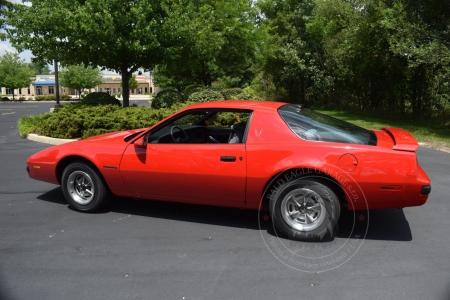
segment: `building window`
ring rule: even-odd
[[[118,93],[121,93],[121,88],[118,88]]]
[[[131,93],[134,94],[134,90],[135,89],[131,90]]]
[[[49,95],[50,94],[54,94],[55,93],[54,90],[54,86],[48,86]]]
[[[94,90],[96,93],[98,91],[96,87]]]
[[[146,87],[145,86],[144,92],[147,93],[148,92],[148,88]]]
[[[23,94],[22,93],[22,89],[20,87],[19,89],[19,95]]]
[[[6,88],[6,94],[8,95],[13,94],[13,90],[9,88]]]
[[[31,93],[31,91],[29,87],[28,88],[28,95],[32,94]]]
[[[99,92],[102,92],[102,88],[99,88]]]
[[[115,95],[116,92],[116,88],[113,88],[113,92]]]
[[[150,93],[152,93],[152,87],[150,87]]]

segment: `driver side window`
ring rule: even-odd
[[[245,134],[249,121],[251,115],[251,111],[235,110],[228,110],[219,109],[215,110],[195,110],[189,111],[181,115],[176,116],[154,131],[149,134],[149,143],[153,143],[206,144],[215,144],[219,143],[224,144],[245,143]]]

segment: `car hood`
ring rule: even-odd
[[[144,129],[136,129],[132,130],[124,131],[117,132],[107,133],[90,137],[78,140],[78,142],[83,142],[104,141],[120,141],[124,142],[125,138],[142,131]]]

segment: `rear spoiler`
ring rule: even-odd
[[[418,149],[419,145],[417,141],[412,134],[402,129],[396,128],[382,128],[380,129],[390,135],[394,142],[394,147],[391,149],[396,150],[414,152]]]

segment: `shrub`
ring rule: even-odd
[[[56,101],[56,96],[57,95],[54,94],[50,95],[36,96],[35,99],[37,101]],[[70,96],[66,95],[60,95],[60,100],[70,100],[71,98]]]
[[[139,128],[149,127],[182,108],[186,104],[178,103],[170,108],[166,108],[156,109],[148,107],[132,107],[122,108],[116,105],[101,105],[97,106],[85,105],[78,103],[72,103],[63,105],[52,113],[47,113],[34,116],[23,116],[19,119],[18,126],[19,132],[22,137],[26,137],[29,133],[35,133],[56,138],[83,138],[104,133]]]
[[[80,98],[82,99],[87,95],[90,93],[88,91],[84,91],[80,94]]]
[[[219,100],[224,100],[222,93],[210,89],[206,89],[199,92],[194,93],[189,96],[188,101],[197,103],[210,101]]]
[[[34,99],[31,97],[29,97],[28,100],[30,100],[30,101]]]
[[[108,94],[109,93],[99,92],[95,92],[87,95],[81,100],[81,103],[85,105],[97,106],[98,105],[116,105],[121,106],[121,102],[114,97]]]
[[[19,96],[19,101],[23,101],[27,99],[26,98],[22,96],[20,98]]]
[[[187,86],[184,91],[184,99],[187,101],[189,97],[192,93],[198,92],[202,90],[206,89],[206,87],[202,85],[198,84],[193,84],[188,86]]]
[[[236,96],[243,93],[243,90],[240,88],[228,88],[230,89],[226,89],[222,90],[222,94],[223,94],[225,99],[228,100],[234,100],[238,99]]]
[[[175,103],[184,102],[184,100],[182,96],[181,96],[179,92],[173,89],[167,89],[160,92],[153,98],[151,107],[156,109],[163,108],[168,108],[175,104]]]

